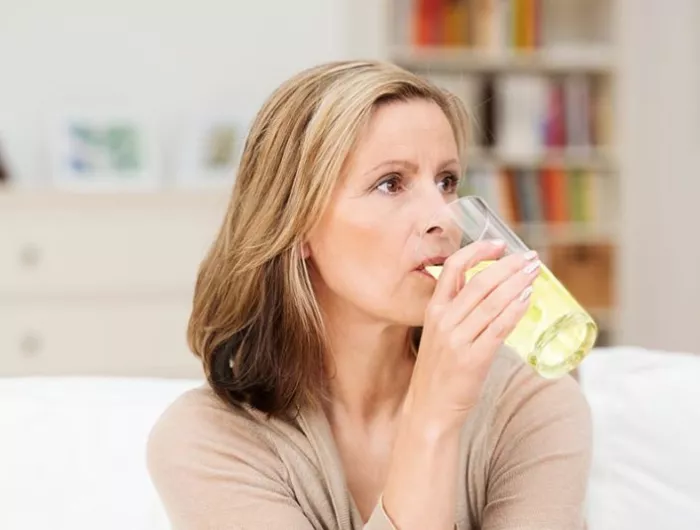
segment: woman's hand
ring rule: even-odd
[[[441,429],[459,428],[476,402],[496,352],[527,310],[532,286],[541,266],[535,251],[504,256],[504,243],[481,241],[460,249],[446,261],[426,313],[421,342],[406,402],[407,412]],[[485,260],[497,260],[484,270],[478,273],[465,283],[465,272]]]

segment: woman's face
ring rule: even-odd
[[[312,281],[322,308],[333,311],[356,310],[372,319],[394,324],[417,326],[422,325],[425,308],[437,282],[420,267],[425,257],[418,252],[419,236],[438,208],[458,196],[456,190],[461,170],[456,142],[450,124],[439,106],[429,100],[389,103],[378,107],[348,160],[329,208],[307,240],[306,251],[312,264]]]

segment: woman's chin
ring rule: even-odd
[[[424,322],[426,309],[430,300],[430,296],[416,296],[408,303],[404,305],[401,309],[404,316],[402,320],[409,326],[414,327],[422,327]]]

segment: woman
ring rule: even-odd
[[[571,377],[547,382],[501,345],[526,309],[539,262],[532,254],[505,256],[464,286],[463,271],[482,260],[500,258],[504,249],[497,243],[474,243],[449,257],[438,282],[425,272],[415,247],[437,207],[455,198],[459,176],[464,172],[467,116],[459,101],[422,79],[392,65],[375,62],[339,62],[305,70],[282,85],[263,106],[249,132],[231,201],[223,225],[199,273],[188,334],[191,348],[202,360],[209,384],[183,395],[165,412],[151,434],[148,455],[150,473],[176,530],[453,529],[582,529],[590,446],[590,419],[586,403]],[[434,225],[426,237],[442,228]]]

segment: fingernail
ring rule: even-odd
[[[537,261],[530,263],[523,269],[524,273],[528,274],[532,274],[534,272],[539,268],[541,264],[541,260],[537,260]]]
[[[524,253],[524,258],[527,260],[531,260],[537,257],[537,252],[533,250],[530,250]]]
[[[524,302],[528,300],[531,295],[533,291],[533,286],[529,286],[523,290],[520,295],[519,300],[520,302]]]
[[[501,247],[505,246],[505,241],[501,239],[492,239],[494,240],[490,240],[490,243],[497,247]]]

